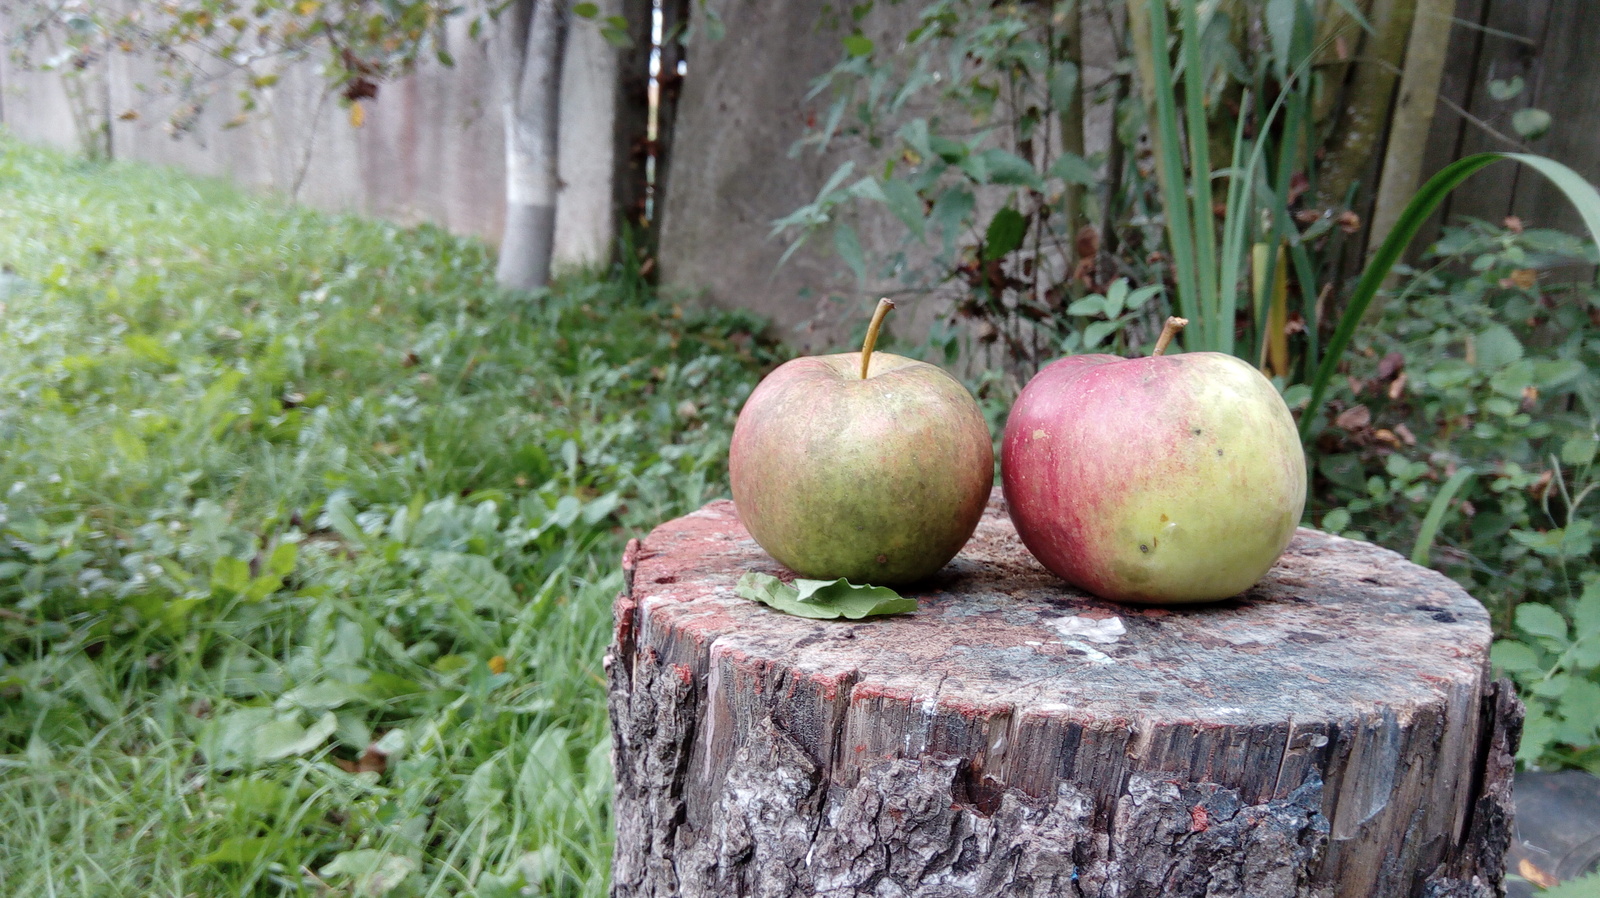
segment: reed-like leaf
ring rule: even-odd
[[[1469,478],[1477,473],[1470,467],[1462,467],[1457,470],[1442,486],[1432,502],[1426,515],[1420,526],[1416,542],[1411,555],[1411,561],[1416,564],[1427,566],[1432,547],[1450,502]]]
[[[1177,313],[1195,323],[1204,312],[1199,304],[1199,290],[1191,215],[1182,150],[1182,135],[1178,124],[1173,74],[1168,53],[1169,34],[1166,5],[1160,0],[1146,0],[1145,5],[1151,41],[1151,69],[1155,86],[1153,93],[1157,127],[1153,135],[1156,145],[1155,161],[1159,169],[1166,223],[1172,257]],[[1191,345],[1191,340],[1184,340],[1185,347]]]
[[[1192,215],[1197,287],[1202,327],[1200,348],[1232,354],[1233,349],[1232,292],[1223,297],[1219,290],[1221,271],[1237,272],[1238,256],[1218,258],[1211,178],[1212,170],[1209,147],[1209,123],[1204,104],[1205,76],[1202,47],[1202,34],[1196,3],[1187,0],[1180,5],[1180,51],[1184,72],[1185,127],[1187,134],[1194,197],[1190,209]]]

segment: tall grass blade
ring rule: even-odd
[[[1204,309],[1200,304],[1191,210],[1182,155],[1182,135],[1178,125],[1173,74],[1168,53],[1169,35],[1166,4],[1160,0],[1145,0],[1144,8],[1148,18],[1151,48],[1151,69],[1155,83],[1154,97],[1156,128],[1152,136],[1157,144],[1155,158],[1159,173],[1177,291],[1177,311],[1180,316],[1191,319],[1191,328],[1200,331],[1196,344],[1204,345]]]
[[[1255,218],[1254,186],[1262,156],[1263,141],[1249,141],[1245,136],[1244,126],[1248,116],[1241,113],[1236,124],[1227,198],[1227,212],[1223,225],[1223,243],[1220,266],[1211,262],[1214,270],[1206,273],[1207,278],[1216,278],[1219,300],[1213,329],[1220,333],[1212,349],[1233,354],[1233,324],[1239,287],[1240,267],[1250,240],[1249,230]],[[1265,120],[1270,123],[1278,108],[1275,104]],[[1251,150],[1248,162],[1242,160],[1245,149]]]
[[[1232,354],[1233,290],[1219,295],[1220,271],[1237,272],[1238,255],[1218,259],[1216,249],[1216,229],[1211,185],[1212,171],[1209,146],[1209,124],[1204,106],[1206,81],[1201,47],[1202,37],[1196,2],[1185,0],[1180,5],[1180,51],[1184,72],[1185,129],[1187,133],[1194,195],[1191,207],[1200,320],[1204,325],[1201,348]]]
[[[1461,467],[1442,486],[1432,502],[1426,515],[1420,526],[1416,542],[1411,555],[1411,561],[1415,564],[1427,566],[1431,549],[1450,502],[1464,485],[1477,472],[1469,467]]]
[[[1266,325],[1261,335],[1259,365],[1270,377],[1286,377],[1289,373],[1289,353],[1286,329],[1287,319],[1287,293],[1288,279],[1287,250],[1282,244],[1257,243],[1253,250],[1254,272],[1254,294],[1260,313],[1265,315]]]

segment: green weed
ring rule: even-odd
[[[688,315],[650,299],[635,278],[572,277],[545,295],[498,292],[483,246],[438,231],[320,215],[153,168],[83,164],[0,140],[0,684],[0,880],[8,894],[603,895],[609,861],[610,778],[601,667],[622,541],[721,493],[728,429],[766,358],[753,321],[734,315]]]

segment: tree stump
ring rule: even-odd
[[[1486,610],[1451,581],[1375,546],[1303,529],[1264,582],[1238,598],[1202,607],[1125,607],[1080,595],[1036,563],[1017,539],[996,492],[973,540],[939,576],[913,592],[922,605],[914,614],[860,622],[813,621],[780,614],[733,594],[745,571],[786,574],[748,537],[729,502],[718,502],[660,527],[624,556],[627,589],[616,601],[614,642],[607,657],[617,785],[613,896],[635,896],[1259,896],[1484,898],[1500,894],[1511,812],[1510,780],[1522,709],[1507,684],[1490,680]]]

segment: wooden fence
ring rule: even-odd
[[[1600,3],[1595,0],[1458,0],[1434,126],[1428,142],[1424,175],[1430,175],[1452,160],[1475,152],[1523,149],[1567,163],[1592,182],[1600,182],[1600,48]],[[1542,178],[1530,172],[1494,169],[1472,180],[1447,201],[1444,211],[1446,217],[1470,216],[1496,222],[1515,214],[1529,227],[1552,227],[1580,233],[1583,225],[1566,200]],[[1521,142],[1510,120],[1523,108],[1538,108],[1550,113],[1554,124],[1544,137]],[[1509,85],[1519,77],[1524,85],[1520,94],[1500,100],[1490,90],[1491,80]]]

